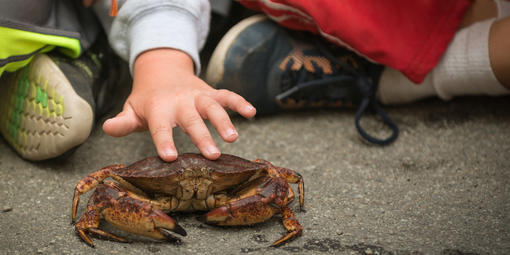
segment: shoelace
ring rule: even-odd
[[[399,131],[398,127],[389,117],[383,109],[375,97],[375,93],[377,89],[377,85],[368,75],[364,75],[349,65],[337,59],[323,46],[316,42],[317,48],[321,53],[333,63],[341,67],[341,73],[330,75],[325,75],[321,68],[315,62],[311,62],[316,72],[312,75],[302,66],[298,71],[290,71],[293,61],[289,61],[286,66],[287,73],[283,76],[284,91],[276,97],[277,100],[282,101],[301,91],[312,89],[319,92],[323,87],[334,85],[340,88],[350,86],[354,83],[361,93],[361,101],[358,107],[355,117],[355,126],[360,136],[369,142],[380,145],[387,145],[391,143],[398,137]],[[383,123],[391,129],[391,134],[387,137],[383,139],[377,138],[369,134],[362,127],[360,123],[361,119],[369,109],[381,117]],[[308,94],[307,96],[314,100],[313,95]],[[296,84],[293,86],[289,86],[290,83]],[[286,90],[285,87],[291,87]]]

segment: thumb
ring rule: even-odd
[[[103,129],[105,133],[111,136],[118,137],[124,136],[143,128],[143,124],[129,104],[126,104],[122,112],[121,112],[116,116],[105,121],[103,125]]]

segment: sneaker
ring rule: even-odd
[[[324,107],[329,107],[333,108],[358,106],[355,121],[356,128],[362,137],[369,142],[382,145],[392,143],[398,137],[398,128],[386,114],[375,98],[375,94],[382,67],[368,61],[349,50],[327,43],[308,33],[287,30],[276,24],[263,15],[256,15],[242,21],[230,29],[222,39],[213,53],[206,71],[205,80],[212,86],[218,89],[227,89],[238,93],[255,106],[258,114],[271,114],[285,110]],[[369,135],[360,125],[361,118],[367,110],[373,110],[393,132],[389,137],[382,139]]]
[[[71,59],[58,53],[41,54],[34,57],[30,64],[13,73],[4,73],[1,78],[0,91],[0,131],[9,144],[24,158],[30,160],[43,160],[56,157],[83,143],[88,137],[91,132],[94,122],[94,112],[96,108],[96,95],[94,85],[100,76],[103,55],[90,52],[84,53],[79,59]]]

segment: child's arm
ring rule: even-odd
[[[172,136],[172,128],[178,126],[191,137],[192,141],[199,149],[203,155],[210,159],[215,159],[220,156],[220,152],[216,146],[205,124],[202,119],[208,119],[217,130],[222,138],[229,143],[236,140],[238,135],[228,115],[224,109],[226,107],[238,112],[245,117],[250,118],[255,115],[255,109],[245,100],[240,96],[230,91],[213,89],[203,81],[194,75],[193,62],[187,54],[173,49],[164,48],[147,51],[141,54],[134,63],[134,80],[132,92],[125,104],[123,111],[114,118],[107,120],[102,127],[106,133],[113,136],[123,136],[132,132],[149,129],[159,154],[164,160],[170,161],[176,159],[177,153]]]
[[[172,136],[172,128],[178,126],[186,132],[205,157],[212,159],[219,157],[220,153],[203,121],[208,119],[226,142],[231,142],[237,139],[237,134],[224,108],[229,108],[249,118],[255,115],[255,109],[240,96],[231,92],[212,88],[196,76],[200,69],[198,51],[203,45],[207,36],[210,8],[208,0],[140,0],[117,1],[120,9],[114,20],[109,15],[110,0],[97,0],[93,6],[108,34],[111,45],[122,58],[128,61],[134,78],[133,89],[120,114],[104,123],[103,128],[106,133],[113,136],[123,136],[135,131],[150,130],[159,155],[165,160],[170,161],[178,157]]]

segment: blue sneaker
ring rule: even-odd
[[[392,142],[398,137],[398,128],[386,114],[375,97],[378,81],[382,70],[382,66],[374,64],[346,49],[325,42],[318,38],[307,33],[287,30],[276,24],[263,15],[256,15],[242,21],[230,29],[221,40],[211,57],[206,73],[205,80],[215,88],[231,90],[241,95],[256,107],[258,114],[271,114],[286,110],[297,109],[322,108],[358,107],[355,119],[355,126],[362,137],[369,142],[384,145]],[[389,137],[382,139],[369,135],[360,125],[360,119],[367,110],[374,111],[392,131]]]

